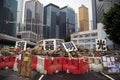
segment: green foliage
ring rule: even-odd
[[[104,28],[107,34],[108,34],[108,38],[114,42],[120,44],[120,3],[118,4],[116,4],[112,7],[111,8],[107,13],[104,13],[103,25],[104,24],[105,25]]]

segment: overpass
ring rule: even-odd
[[[0,46],[5,45],[15,46],[16,41],[22,41],[24,39],[21,39],[11,36],[5,34],[1,34],[0,32]],[[28,41],[27,42],[27,47],[33,47],[37,44],[29,41]]]

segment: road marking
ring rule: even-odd
[[[41,75],[41,77],[37,80],[42,80],[42,79],[44,76],[45,75]]]
[[[111,80],[115,80],[115,79],[106,74],[102,72],[100,73],[102,74]]]

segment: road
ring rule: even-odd
[[[0,70],[0,80],[111,80],[101,74],[96,72],[89,72],[85,74],[74,75],[70,73],[62,72],[51,74],[44,74],[46,75],[42,74],[41,74],[37,72],[33,71],[32,74],[32,78],[31,79],[29,78],[25,78],[19,77],[17,76],[17,72],[15,72],[12,70]]]

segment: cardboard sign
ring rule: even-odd
[[[45,40],[44,43],[44,50],[55,50],[55,44],[54,40]]]
[[[96,39],[96,51],[107,51],[106,42],[106,40],[104,39]]]
[[[67,52],[74,51],[78,50],[77,49],[74,43],[72,41],[70,42],[62,43],[64,47]]]
[[[102,56],[102,61],[105,62],[107,61],[107,57],[106,56]]]
[[[26,50],[27,41],[16,41],[15,49],[16,48],[20,48],[22,50]]]

